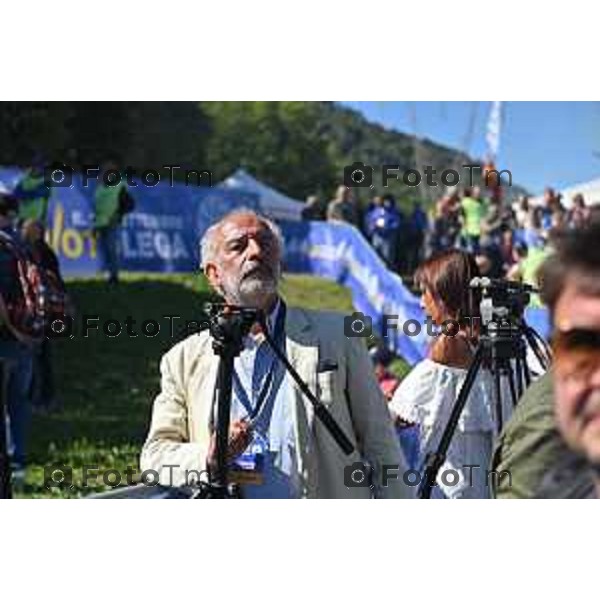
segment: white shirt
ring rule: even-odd
[[[438,486],[431,497],[463,498],[488,498],[490,494],[487,475],[492,455],[493,443],[496,436],[496,411],[493,392],[494,379],[488,370],[480,369],[468,399],[462,412],[448,451],[446,461],[441,468],[437,480]],[[398,387],[389,405],[392,412],[408,421],[418,423],[420,427],[420,440],[421,462],[426,458],[427,454],[436,450],[467,373],[466,369],[447,366],[429,359],[425,359],[414,367]],[[508,383],[502,380],[502,421],[506,423],[513,409]],[[455,479],[453,471],[458,472],[458,483]],[[477,465],[470,468],[465,465]]]

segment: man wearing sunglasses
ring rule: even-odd
[[[538,275],[541,281],[542,297],[550,312],[554,329],[553,338],[554,361],[553,368],[527,389],[501,435],[495,449],[492,467],[496,472],[510,474],[498,480],[493,495],[498,498],[580,498],[599,497],[598,482],[600,469],[600,221],[581,229],[571,231],[554,240],[555,251],[544,263]]]
[[[567,454],[548,472],[537,495],[543,497],[600,497],[600,223],[596,222],[587,227],[570,232],[558,241],[557,252],[547,260],[542,269],[542,295],[551,312],[554,329],[553,338],[554,362],[552,374],[554,387],[554,406],[556,425],[572,454]]]

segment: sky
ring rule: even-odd
[[[532,194],[540,194],[547,185],[560,189],[600,177],[600,102],[515,102],[507,101],[502,103],[502,120],[497,168],[508,169],[512,172],[514,182],[525,187]],[[483,160],[486,154],[486,127],[492,102],[342,102],[342,104],[360,111],[368,120],[377,122],[389,128],[428,138],[444,145],[466,151],[474,158]],[[469,136],[470,122],[474,122],[473,135]]]

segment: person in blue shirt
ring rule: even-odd
[[[395,268],[397,259],[397,253],[398,235],[401,224],[401,215],[395,206],[395,202],[392,196],[388,196],[382,197],[375,197],[373,206],[368,213],[366,218],[365,229],[373,247],[381,257],[389,268]]]
[[[407,248],[406,271],[412,274],[420,263],[423,256],[423,249],[428,228],[428,218],[419,201],[416,201],[413,206],[413,209],[408,219],[407,230]]]

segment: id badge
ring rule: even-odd
[[[252,441],[243,453],[234,460],[230,467],[229,478],[231,482],[239,484],[260,485],[264,484],[264,475],[266,455],[269,449],[268,441],[260,434],[255,431]]]

